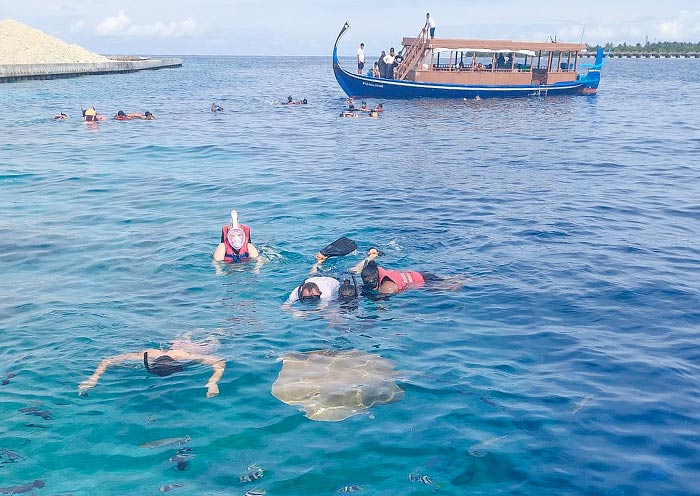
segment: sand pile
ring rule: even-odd
[[[91,63],[108,62],[108,58],[91,52],[79,46],[72,44],[68,44],[55,37],[16,21],[8,20],[0,20],[0,65],[13,64],[49,64],[72,63]]]

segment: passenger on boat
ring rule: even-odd
[[[372,71],[372,76],[376,78],[378,78],[382,75],[380,73],[379,64],[376,62],[375,61]]]
[[[364,69],[365,58],[364,53],[364,43],[360,43],[357,53],[358,74],[362,74]]]
[[[509,53],[507,57],[506,64],[506,65],[508,68],[512,67],[513,63],[513,53]]]
[[[377,63],[381,79],[382,78],[386,78],[386,64],[384,60],[385,56],[386,58],[386,53],[383,49]]]
[[[394,68],[396,64],[395,61],[395,55],[394,48],[391,46],[389,54],[385,55],[384,61],[386,68],[386,73],[385,77],[388,79],[394,79]]]
[[[435,22],[429,13],[427,13],[426,16],[426,26],[427,26],[429,30],[429,34],[431,39],[434,38],[435,30],[436,26]]]
[[[232,263],[239,263],[258,258],[259,254],[258,250],[251,242],[250,228],[246,225],[238,223],[238,215],[236,210],[231,210],[231,224],[222,227],[221,240],[213,255],[213,260],[217,262]]]
[[[211,112],[216,112],[223,111],[224,109],[223,107],[218,105],[214,102],[213,102],[210,108]]]
[[[497,57],[497,68],[499,69],[504,68],[506,67],[506,63],[505,58],[502,53],[499,53]]]
[[[54,116],[54,120],[64,120],[68,118],[68,115],[62,112],[60,112],[60,114]]]

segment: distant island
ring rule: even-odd
[[[612,55],[621,54],[632,57],[636,56],[643,57],[683,56],[700,57],[700,43],[684,42],[655,42],[651,43],[647,41],[643,44],[641,43],[631,44],[623,43],[615,45],[609,42],[603,46],[606,52]],[[588,51],[594,53],[600,45],[588,45]]]

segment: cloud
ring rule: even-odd
[[[616,44],[624,42],[631,43],[644,43],[646,39],[650,41],[680,41],[697,42],[700,38],[700,11],[682,11],[673,17],[657,19],[643,18],[617,22],[613,24],[598,24],[586,25],[582,42],[592,44],[601,44],[609,42]],[[573,42],[581,40],[582,25],[572,25],[555,30],[559,40]],[[534,35],[534,39],[546,39],[545,33],[541,32]]]
[[[171,21],[167,22],[159,21],[149,24],[134,24],[124,11],[120,10],[116,16],[106,18],[96,26],[95,31],[102,36],[110,36],[116,34],[144,37],[160,37],[167,38],[196,36],[201,31],[197,22],[191,16],[181,21]]]
[[[177,21],[164,22],[160,21],[147,25],[134,25],[130,26],[127,32],[132,35],[150,35],[162,37],[176,37],[195,36],[199,31],[199,26],[195,20],[190,17],[182,21],[176,22]]]
[[[123,10],[120,10],[116,16],[106,18],[95,27],[96,33],[102,36],[107,36],[123,32],[132,22],[130,18],[125,14]]]
[[[669,41],[696,41],[700,36],[700,11],[681,11],[676,18],[663,21],[655,26],[655,30],[660,40]]]
[[[73,22],[70,26],[70,32],[72,33],[76,33],[80,31],[86,26],[86,22],[82,20],[77,20],[79,21]]]

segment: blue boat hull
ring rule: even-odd
[[[585,78],[572,82],[547,85],[491,86],[475,86],[412,82],[413,81],[383,79],[349,73],[334,62],[334,71],[336,79],[343,90],[349,97],[364,98],[395,99],[428,98],[440,98],[463,99],[490,98],[494,97],[503,98],[552,95],[563,95],[593,93],[595,90]]]

